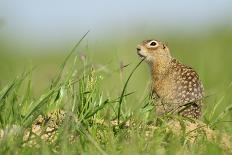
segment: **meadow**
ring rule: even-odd
[[[204,85],[206,92],[204,103],[203,115],[200,120],[213,135],[210,139],[201,127],[188,131],[188,119],[176,116],[156,117],[154,110],[154,106],[148,98],[150,77],[148,67],[136,54],[136,46],[141,40],[148,39],[146,35],[129,35],[123,38],[115,38],[101,39],[96,42],[88,42],[89,36],[79,36],[80,40],[67,52],[43,54],[39,56],[32,56],[28,58],[25,54],[15,56],[15,53],[5,53],[7,47],[2,43],[0,47],[1,51],[0,65],[1,69],[0,75],[0,154],[120,154],[232,154],[232,148],[232,72],[231,68],[232,64],[232,28],[221,28],[202,34],[189,34],[183,35],[173,34],[157,35],[157,39],[167,41],[173,56],[181,61],[197,70]],[[175,133],[169,119],[176,120],[180,126]]]

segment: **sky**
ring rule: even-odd
[[[88,30],[90,30],[92,38],[97,38],[100,36],[120,35],[125,33],[150,30],[166,32],[171,31],[180,31],[184,30],[191,31],[195,31],[219,25],[222,23],[231,25],[232,21],[232,0],[226,0],[161,0],[157,1],[153,0],[143,0],[139,1],[133,0],[119,0],[115,1],[111,0],[81,0],[68,0],[64,1],[58,0],[42,0],[38,1],[32,0],[0,0],[0,35],[9,41],[16,43],[27,44],[29,41],[32,45],[39,42],[45,45],[53,43],[55,44],[66,40],[70,41],[76,39]]]

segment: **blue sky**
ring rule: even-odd
[[[157,31],[177,31],[185,29],[192,31],[220,25],[221,23],[230,24],[232,23],[232,0],[196,0],[192,1],[188,0],[165,0],[161,1],[147,0],[140,1],[130,0],[119,0],[115,1],[109,0],[94,0],[90,1],[70,0],[63,1],[55,0],[42,0],[38,1],[32,0],[0,0],[0,33],[12,40],[38,41],[57,40],[69,40],[76,39],[78,35],[82,34],[88,30],[91,30],[92,37],[96,37],[100,35],[106,35],[113,32],[115,35],[125,33],[139,29],[157,29]]]

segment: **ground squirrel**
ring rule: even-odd
[[[151,85],[152,91],[152,96],[156,101],[156,111],[158,115],[162,115],[166,113],[172,113],[179,114],[186,117],[198,119],[201,115],[202,100],[204,96],[204,91],[203,86],[200,80],[198,75],[192,68],[185,65],[181,63],[177,60],[172,57],[168,48],[166,44],[160,41],[154,40],[146,40],[137,46],[137,53],[140,57],[144,58],[149,65],[151,70],[151,75],[152,81]]]

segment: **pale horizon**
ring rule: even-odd
[[[77,1],[73,0],[67,1],[47,1],[43,0],[38,2],[25,0],[21,1],[7,0],[0,0],[0,32],[3,39],[16,44],[18,43],[25,47],[29,41],[32,46],[40,46],[40,44],[47,46],[67,41],[67,42],[74,41],[81,35],[89,30],[91,31],[90,35],[92,39],[97,39],[106,36],[114,35],[118,39],[122,34],[139,33],[149,34],[151,32],[155,32],[159,33],[164,32],[197,32],[206,31],[210,29],[221,25],[225,25],[229,27],[232,25],[232,1],[226,0],[218,1],[212,1],[208,0],[202,1],[186,1],[182,0],[172,1],[153,1],[149,0],[143,1],[134,1],[130,0],[126,1],[121,0],[117,1],[111,1],[105,0],[88,2],[86,1]]]

